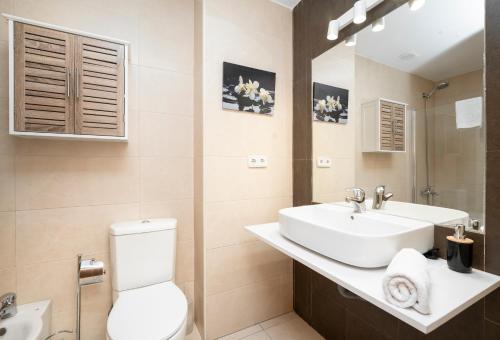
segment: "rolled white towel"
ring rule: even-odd
[[[386,272],[383,279],[383,288],[385,297],[387,301],[396,306],[403,308],[408,308],[412,307],[419,312],[423,314],[430,314],[429,300],[430,290],[430,279],[427,268],[427,259],[415,249],[405,248],[396,254],[387,268]]]

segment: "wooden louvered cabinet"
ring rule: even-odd
[[[363,148],[363,152],[406,152],[406,104],[381,98],[370,102],[362,104],[362,128],[363,134],[362,138]]]
[[[79,134],[114,136],[124,136],[124,102],[123,98],[124,88],[124,45],[86,37],[78,36],[76,40],[75,68],[76,72],[75,107],[75,132]]]
[[[15,131],[67,133],[74,133],[74,100],[70,90],[71,73],[73,69],[74,56],[73,37],[66,33],[20,23],[15,23],[14,65],[15,79],[14,84],[15,102]]]
[[[10,91],[10,133],[14,135],[34,137],[46,137],[79,139],[127,140],[127,114],[126,95],[127,43],[91,35],[8,16],[9,21],[10,47],[9,81]]]

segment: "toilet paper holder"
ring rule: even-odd
[[[78,253],[77,258],[77,275],[76,286],[77,296],[77,307],[76,332],[76,340],[80,340],[81,309],[81,287],[84,286],[96,284],[104,282],[104,276],[106,273],[103,261],[98,261],[93,258],[92,259],[82,260],[82,255]]]
[[[82,286],[100,283],[104,282],[104,276],[106,272],[104,267],[104,263],[93,258],[92,259],[82,260],[82,256],[80,254],[78,257],[79,266],[78,264],[78,275],[79,285]]]

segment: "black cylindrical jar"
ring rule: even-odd
[[[452,270],[459,272],[466,273],[470,273],[472,269],[473,253],[473,240],[464,237],[464,231],[465,227],[462,225],[457,225],[455,235],[447,237],[447,259],[448,267]]]

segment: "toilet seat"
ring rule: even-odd
[[[140,339],[155,340],[163,340],[176,338],[180,335],[183,337],[184,334],[178,334],[186,327],[187,311],[187,301],[183,293],[176,285],[171,282],[162,283],[140,288],[120,292],[116,301],[109,315],[107,323],[107,331],[109,340],[136,340]]]

